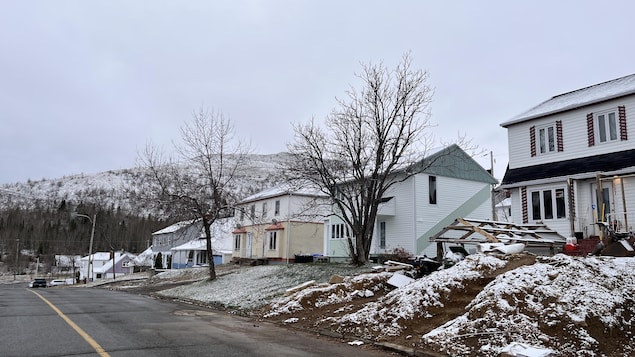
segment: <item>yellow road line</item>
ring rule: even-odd
[[[82,337],[85,341],[91,345],[100,356],[105,357],[111,357],[96,341],[69,318],[54,305],[40,294],[32,290],[28,290],[36,295],[46,303],[62,318]]]

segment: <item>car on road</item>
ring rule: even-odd
[[[54,287],[52,286],[57,286],[66,285],[66,281],[62,279],[54,279],[49,282],[49,286]]]
[[[48,284],[47,283],[46,279],[42,278],[35,278],[34,280],[29,283],[29,287],[34,288],[43,287],[41,288],[46,288]]]

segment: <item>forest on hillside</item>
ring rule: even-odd
[[[89,250],[93,218],[95,222],[93,245],[93,252],[102,251],[121,250],[133,253],[140,253],[152,244],[152,233],[174,223],[150,216],[142,217],[131,215],[118,208],[103,208],[95,205],[77,204],[63,200],[55,207],[38,206],[27,209],[17,207],[0,209],[0,272],[15,272],[22,273],[34,262],[39,260],[44,269],[53,265],[55,255],[88,255]]]

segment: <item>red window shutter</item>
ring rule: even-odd
[[[522,212],[522,216],[523,224],[527,224],[528,222],[528,210],[527,203],[528,205],[527,192],[526,187],[521,187],[521,198]]]
[[[619,106],[618,109],[619,122],[620,132],[620,139],[623,141],[627,140],[627,132],[626,119],[625,106]]]
[[[563,150],[563,140],[562,125],[562,121],[556,121],[556,132],[557,146],[557,150],[558,152],[562,152]]]
[[[530,127],[530,139],[531,153],[531,157],[537,156],[536,155],[536,139],[535,126],[531,126],[533,127]]]
[[[589,147],[594,146],[595,143],[594,138],[594,126],[593,113],[588,113],[587,116],[587,127],[588,141],[588,145]]]

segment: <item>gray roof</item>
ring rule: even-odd
[[[635,74],[626,76],[580,89],[555,96],[504,123],[499,125],[505,127],[532,119],[570,110],[635,93]]]

